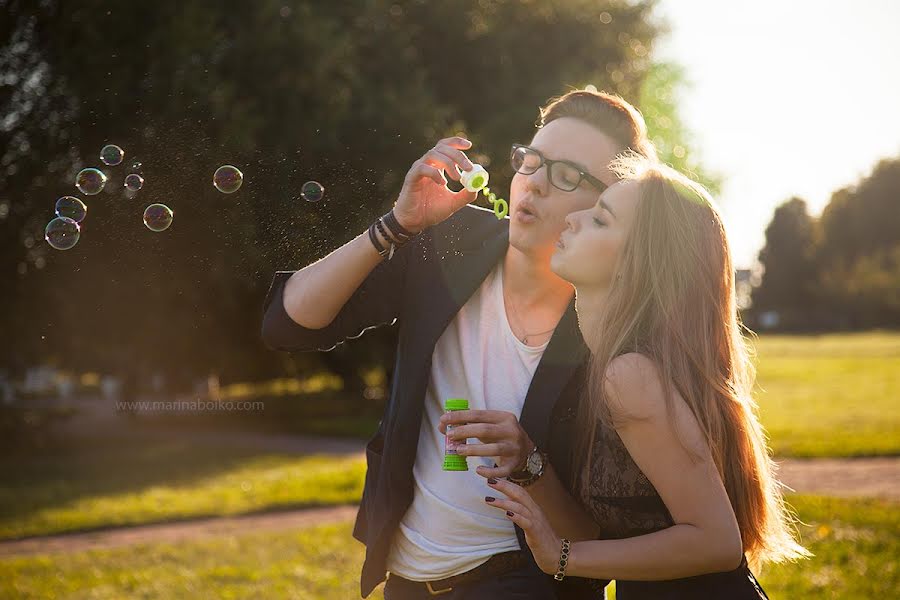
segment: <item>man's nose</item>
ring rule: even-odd
[[[546,178],[547,169],[542,165],[538,170],[531,174],[526,176],[526,188],[530,191],[539,193],[544,196],[547,188],[548,182]]]

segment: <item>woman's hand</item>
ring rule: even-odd
[[[446,185],[445,173],[458,182],[460,178],[460,170],[471,170],[473,165],[462,150],[467,149],[472,145],[470,141],[460,137],[452,137],[441,140],[412,165],[406,175],[403,186],[394,207],[394,214],[401,226],[414,232],[418,232],[443,221],[462,207],[476,198],[477,194],[463,189],[457,192],[451,191]]]
[[[486,481],[491,487],[506,495],[507,499],[501,498],[486,497],[485,501],[488,505],[507,512],[506,517],[523,529],[528,544],[537,564],[542,571],[548,574],[555,574],[558,568],[562,541],[556,534],[543,511],[531,497],[527,490],[509,481],[491,478]]]

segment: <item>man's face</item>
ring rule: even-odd
[[[546,164],[530,175],[516,173],[513,178],[510,193],[510,244],[524,253],[537,258],[544,257],[548,260],[553,253],[560,234],[566,227],[565,217],[571,212],[585,210],[595,205],[601,191],[584,179],[574,191],[563,191],[550,183],[548,169]],[[570,117],[564,117],[552,121],[540,129],[528,145],[541,152],[546,159],[568,161],[610,186],[617,180],[607,166],[621,149],[610,137],[586,122]],[[529,211],[534,217],[526,216]]]

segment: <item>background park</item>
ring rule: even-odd
[[[275,353],[260,342],[262,301],[275,270],[301,268],[354,237],[391,206],[409,165],[439,138],[461,132],[474,142],[471,157],[491,170],[493,189],[508,188],[508,145],[531,139],[538,106],[569,89],[591,86],[620,94],[641,109],[663,160],[702,179],[722,206],[736,260],[742,314],[757,352],[757,401],[811,560],[766,568],[758,577],[772,598],[889,598],[900,591],[900,126],[900,78],[885,66],[900,50],[886,26],[900,17],[894,3],[870,1],[836,12],[819,3],[756,2],[726,10],[728,3],[606,0],[294,1],[135,3],[0,0],[0,496],[0,598],[358,598],[363,548],[350,534],[366,471],[362,447],[378,426],[391,380],[396,331],[384,326],[328,353]],[[77,196],[88,208],[75,246],[59,251],[43,239],[58,197]],[[101,193],[87,196],[74,186],[77,172],[92,166],[108,177]],[[168,229],[153,232],[141,219],[146,206],[164,203],[175,215]],[[227,194],[213,186],[213,172],[233,164],[244,174],[241,189]],[[116,144],[126,152],[120,165],[106,165],[99,157],[105,144]],[[326,193],[316,202],[300,194],[305,182],[320,181]],[[130,173],[144,178],[139,192],[122,185]]]

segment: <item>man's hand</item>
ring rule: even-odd
[[[448,188],[445,173],[453,180],[459,181],[461,170],[471,170],[474,166],[463,151],[471,147],[471,141],[455,136],[441,140],[412,165],[405,177],[403,186],[394,207],[395,217],[404,228],[417,232],[443,221],[465,205],[477,199],[477,193],[470,192],[465,189],[455,192]]]
[[[476,472],[483,477],[504,477],[524,467],[525,460],[534,447],[533,442],[521,426],[514,414],[507,411],[485,410],[466,410],[462,411],[452,411],[441,416],[439,430],[446,435],[446,424],[453,424],[450,439],[464,441],[468,438],[477,438],[482,443],[462,445],[457,452],[464,456],[481,456],[494,457],[497,466],[493,468],[482,466],[476,467]]]

